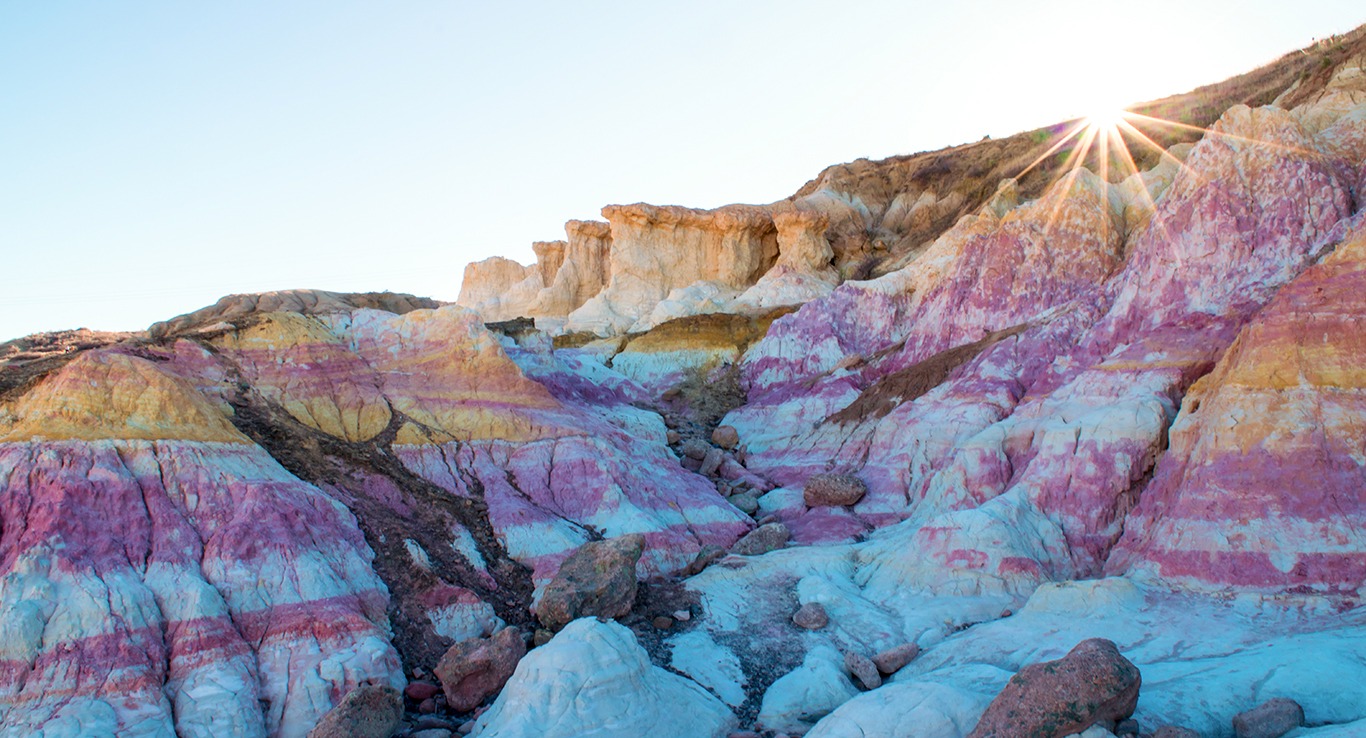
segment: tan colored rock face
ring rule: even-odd
[[[540,272],[535,265],[529,267],[512,260],[501,257],[492,257],[479,262],[474,262],[466,266],[460,294],[456,304],[478,311],[485,320],[490,322],[507,320],[523,316],[525,311],[542,288]]]
[[[611,280],[603,292],[570,315],[567,329],[609,333],[626,331],[673,291],[704,281],[737,291],[748,288],[776,262],[778,254],[777,231],[768,208],[738,205],[709,210],[638,204],[605,207],[602,212],[611,224],[613,246],[610,260]]]
[[[539,292],[526,314],[532,317],[563,318],[602,290],[611,275],[609,259],[611,244],[610,226],[604,222],[571,220],[565,224],[568,241],[551,243],[563,243],[563,251],[557,256],[554,250],[544,243],[533,246],[545,246],[545,254],[538,250],[538,267],[547,286]]]

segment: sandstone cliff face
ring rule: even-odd
[[[731,297],[758,279],[777,259],[777,234],[771,216],[762,208],[735,205],[709,211],[638,204],[603,208],[612,229],[611,280],[604,290],[569,316],[567,330],[596,332],[603,335],[626,332],[638,326],[640,330],[679,315],[650,315],[657,305],[666,298],[687,303],[699,298],[677,292],[700,284],[714,288],[714,293]]]
[[[476,310],[488,321],[493,322],[522,317],[526,309],[544,286],[540,270],[533,266],[527,267],[515,261],[501,257],[491,257],[485,260],[467,264],[457,304]]]

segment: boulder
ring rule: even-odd
[[[712,442],[716,445],[728,450],[734,449],[739,444],[739,437],[738,432],[733,426],[727,425],[720,425],[712,432]]]
[[[908,643],[881,652],[873,657],[872,661],[882,674],[891,675],[898,671],[917,657],[920,651],[919,646],[914,643]]]
[[[789,531],[783,523],[777,522],[760,526],[743,537],[732,547],[731,552],[738,555],[759,555],[785,547],[789,539]]]
[[[630,534],[616,538],[583,544],[566,559],[536,605],[536,615],[544,626],[557,631],[573,620],[588,616],[615,618],[629,613],[637,592],[636,565],[644,550],[645,540],[642,534]]]
[[[1115,722],[1131,716],[1137,704],[1141,678],[1138,668],[1121,654],[1113,642],[1103,639],[1089,639],[1080,643],[1061,659],[1028,665],[1015,674],[988,707],[969,738],[1013,738],[1017,736],[1031,736],[1035,738],[1055,738],[1081,732],[1099,721]]]
[[[792,618],[793,623],[799,627],[809,630],[815,630],[823,628],[830,622],[825,609],[820,603],[813,602],[802,605],[794,614]]]
[[[849,474],[826,474],[816,474],[808,479],[803,489],[803,501],[809,507],[854,505],[867,493],[866,484],[856,476]]]
[[[1303,708],[1294,700],[1286,698],[1274,698],[1252,709],[1238,714],[1232,720],[1234,731],[1237,738],[1277,738],[1304,724],[1305,718]]]
[[[435,669],[450,707],[457,712],[465,712],[478,706],[487,698],[497,693],[512,675],[518,662],[526,654],[525,643],[520,632],[515,628],[508,627],[488,638],[475,638],[456,643],[444,655]]]
[[[528,654],[493,705],[478,720],[476,734],[489,737],[534,736],[538,738],[571,738],[579,736],[650,736],[654,738],[723,738],[739,726],[727,706],[695,682],[652,665],[649,657],[628,628],[614,622],[585,617],[565,626],[550,643]]]
[[[388,738],[398,726],[403,714],[403,701],[398,691],[391,686],[360,685],[347,693],[340,702],[324,715],[320,721],[308,734],[308,738]]]

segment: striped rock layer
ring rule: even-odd
[[[404,686],[401,664],[430,668],[453,640],[485,635],[507,623],[529,623],[532,597],[574,547],[598,537],[643,532],[648,544],[642,574],[680,570],[704,544],[727,546],[753,526],[704,479],[684,470],[666,446],[660,416],[635,407],[645,401],[639,386],[600,365],[504,345],[469,311],[455,306],[396,314],[344,305],[329,312],[248,312],[211,326],[176,325],[183,337],[87,350],[0,407],[0,649],[0,735],[305,735],[328,708],[361,682]]]

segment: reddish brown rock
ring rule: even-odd
[[[434,697],[441,692],[441,688],[437,685],[426,681],[415,681],[409,683],[405,689],[404,693],[407,698],[419,703],[423,701]]]
[[[723,425],[717,427],[712,434],[712,442],[718,446],[728,450],[733,449],[738,445],[739,441],[738,431],[733,426],[727,425]]]
[[[705,476],[713,476],[716,474],[724,460],[724,456],[720,449],[712,447],[707,452],[698,470],[699,473]]]
[[[881,686],[882,680],[878,669],[872,660],[860,654],[850,652],[845,654],[844,661],[845,669],[866,689],[871,690]]]
[[[652,623],[655,628],[661,630],[668,630],[673,627],[674,621],[672,618],[665,616],[658,616],[652,619]]]
[[[497,693],[512,675],[518,662],[525,654],[525,643],[519,631],[509,626],[489,638],[475,638],[459,642],[452,646],[442,658],[435,670],[441,682],[448,703],[453,710],[464,712],[479,706],[485,699]]]
[[[1237,714],[1232,721],[1236,738],[1277,738],[1304,724],[1304,713],[1302,708],[1296,701],[1286,698],[1274,698],[1250,710]]]
[[[817,474],[808,479],[803,490],[803,500],[808,507],[853,505],[863,497],[867,490],[866,484],[856,476],[848,474]]]
[[[702,547],[694,559],[685,570],[685,574],[689,576],[695,575],[706,569],[706,567],[725,556],[727,551],[715,545],[709,544]]]
[[[325,714],[321,720],[308,734],[308,738],[388,738],[398,726],[403,714],[403,702],[398,690],[388,686],[361,685],[346,694],[338,704]]]
[[[744,536],[732,547],[731,552],[740,555],[759,555],[785,547],[789,538],[789,531],[785,525],[779,522],[762,525]]]
[[[703,441],[696,439],[689,439],[681,443],[678,450],[682,456],[696,460],[701,462],[713,448]]]
[[[1128,718],[1136,708],[1141,682],[1140,670],[1120,653],[1113,642],[1103,639],[1089,639],[1080,643],[1061,659],[1028,665],[1015,674],[989,706],[969,738],[1016,738],[1020,736],[1035,738],[1055,738],[1081,732],[1098,721],[1116,721]]]
[[[907,643],[879,653],[873,657],[872,661],[882,674],[891,675],[898,671],[917,657],[920,651],[919,646],[914,643]]]
[[[793,616],[792,621],[799,627],[809,630],[816,630],[824,627],[828,624],[829,619],[824,607],[819,603],[807,603],[799,608]]]
[[[1152,738],[1200,738],[1198,733],[1188,728],[1168,725],[1160,728],[1152,735]]]
[[[591,616],[617,618],[630,612],[637,590],[636,566],[644,550],[645,540],[642,534],[629,534],[618,538],[586,543],[567,558],[545,591],[536,607],[537,616],[545,627],[557,631],[576,618]]]

